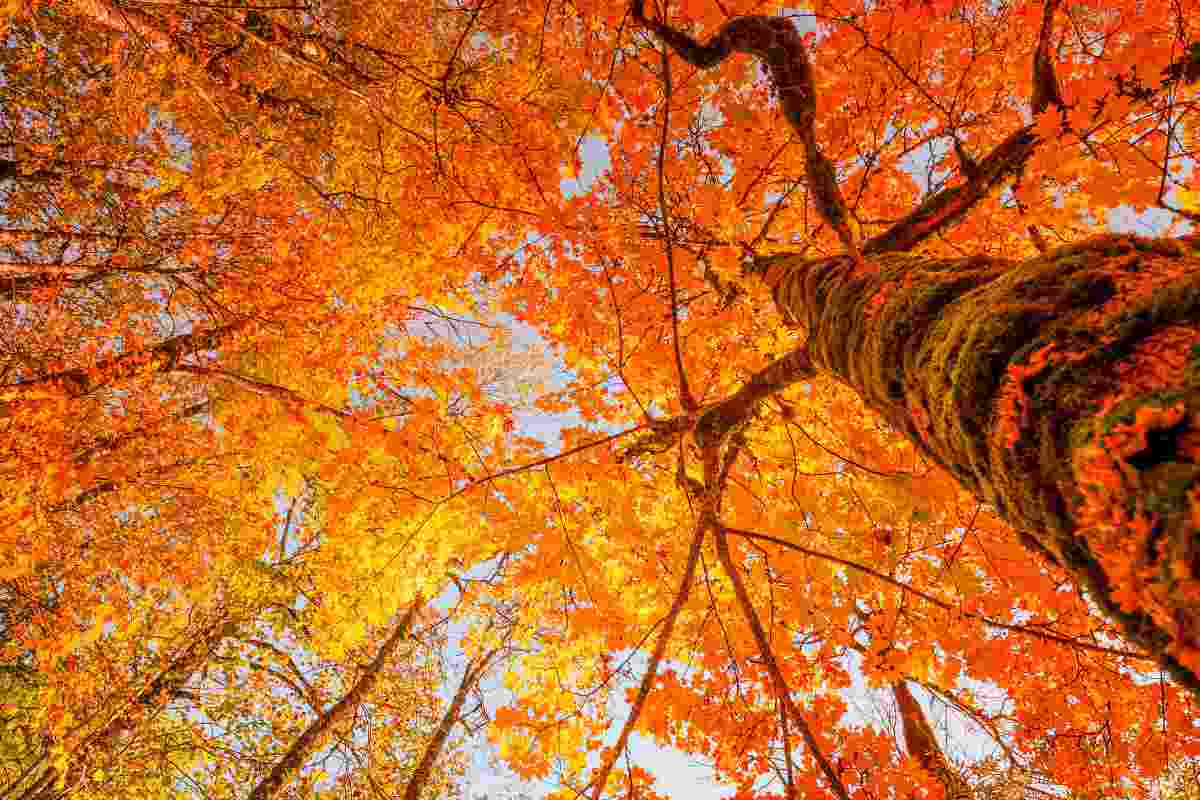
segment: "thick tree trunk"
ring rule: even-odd
[[[1200,237],[1171,240],[1105,236],[1022,262],[980,257],[944,261],[900,252],[868,257],[880,274],[867,276],[846,257],[816,260],[784,255],[754,265],[771,284],[780,313],[808,330],[811,362],[851,385],[871,407],[1015,527],[1029,546],[1069,571],[1137,644],[1155,654],[1179,681],[1200,692]]]

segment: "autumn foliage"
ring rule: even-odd
[[[654,797],[654,764],[628,755],[632,735],[693,754],[744,797],[1157,796],[1200,755],[1200,543],[1200,258],[1188,226],[1200,218],[1194,161],[1200,142],[1200,9],[1178,2],[988,0],[627,3],[485,0],[180,3],[126,0],[12,0],[0,6],[0,689],[0,798],[74,797],[433,797],[455,793],[471,747],[560,797]],[[1067,438],[1079,451],[1071,476],[1026,487],[1021,475],[1047,476]],[[1010,361],[987,361],[1025,327],[1050,338]],[[1071,439],[1056,424],[1095,405],[1105,417]],[[975,304],[956,317],[942,309],[976,288]],[[862,713],[898,703],[899,725]],[[1124,312],[1154,328],[1106,328]],[[1010,329],[967,325],[1006,312]],[[1059,489],[1076,515],[1057,525]]]

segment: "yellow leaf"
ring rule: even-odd
[[[1196,212],[1200,212],[1200,190],[1193,191],[1191,190],[1181,189],[1176,191],[1178,204],[1186,211]]]

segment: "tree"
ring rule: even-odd
[[[932,736],[907,737],[908,761],[889,732],[844,714],[853,697],[889,686],[917,731],[908,685],[928,687],[984,731],[1009,769],[1077,794],[1151,794],[1168,763],[1196,755],[1193,549],[1196,306],[1194,241],[1165,221],[1157,239],[1097,235],[1125,206],[1195,215],[1186,187],[1196,144],[1197,30],[1186,9],[1170,3],[821,2],[799,14],[776,3],[689,3],[683,10],[603,3],[441,2],[210,5],[81,0],[14,11],[4,58],[8,151],[0,168],[7,230],[2,451],[7,663],[29,663],[72,716],[97,704],[87,691],[67,696],[63,659],[90,653],[84,630],[125,638],[112,674],[135,675],[160,658],[148,620],[190,631],[188,609],[225,580],[248,592],[247,619],[305,635],[216,653],[237,663],[205,699],[209,717],[245,719],[238,759],[199,758],[212,784],[320,794],[324,784],[295,763],[337,707],[397,639],[390,624],[418,597],[455,598],[447,617],[471,662],[419,762],[439,751],[485,665],[504,664],[477,711],[501,758],[522,777],[554,776],[568,794],[651,793],[651,776],[627,757],[634,732],[700,755],[745,792],[880,797],[924,787],[962,795]],[[254,701],[233,678],[260,671],[303,704],[286,662],[328,658],[342,689],[300,714]],[[493,365],[522,337],[550,350],[558,368],[498,386]],[[397,795],[403,769],[345,788]]]
[[[1050,54],[1057,3],[1046,3],[1033,57],[1030,106],[1039,121],[1016,130],[980,160],[964,167],[965,182],[934,195],[884,233],[858,244],[833,169],[815,137],[816,87],[803,39],[790,21],[746,16],[727,23],[706,46],[661,23],[647,23],[640,1],[631,12],[696,67],[711,67],[736,51],[755,53],[766,62],[785,115],[806,150],[807,177],[820,214],[851,255],[846,258],[770,258],[754,264],[751,271],[766,272],[780,312],[806,327],[809,342],[790,356],[775,380],[780,387],[821,367],[846,381],[880,415],[1020,531],[1036,552],[1068,570],[1106,612],[1120,620],[1128,637],[1151,651],[1187,686],[1200,691],[1200,655],[1190,633],[1197,613],[1190,587],[1194,585],[1196,471],[1191,447],[1197,346],[1196,240],[1095,239],[1021,262],[976,256],[951,260],[902,257],[926,238],[955,223],[999,183],[1021,174],[1046,130],[1073,130]],[[700,418],[697,434],[710,445],[742,420],[721,408]],[[1093,100],[1090,124],[1105,115],[1107,96]],[[1167,67],[1165,80],[1184,78],[1188,69]]]

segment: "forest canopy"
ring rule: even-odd
[[[464,774],[481,759],[555,798],[656,797],[655,764],[630,737],[689,754],[744,798],[1195,798],[1200,688],[1200,241],[1191,228],[1200,218],[1200,9],[1178,0],[820,0],[802,5],[732,0],[615,3],[590,0],[230,0],[10,0],[0,5],[0,773],[0,798],[437,798],[470,792]]]

